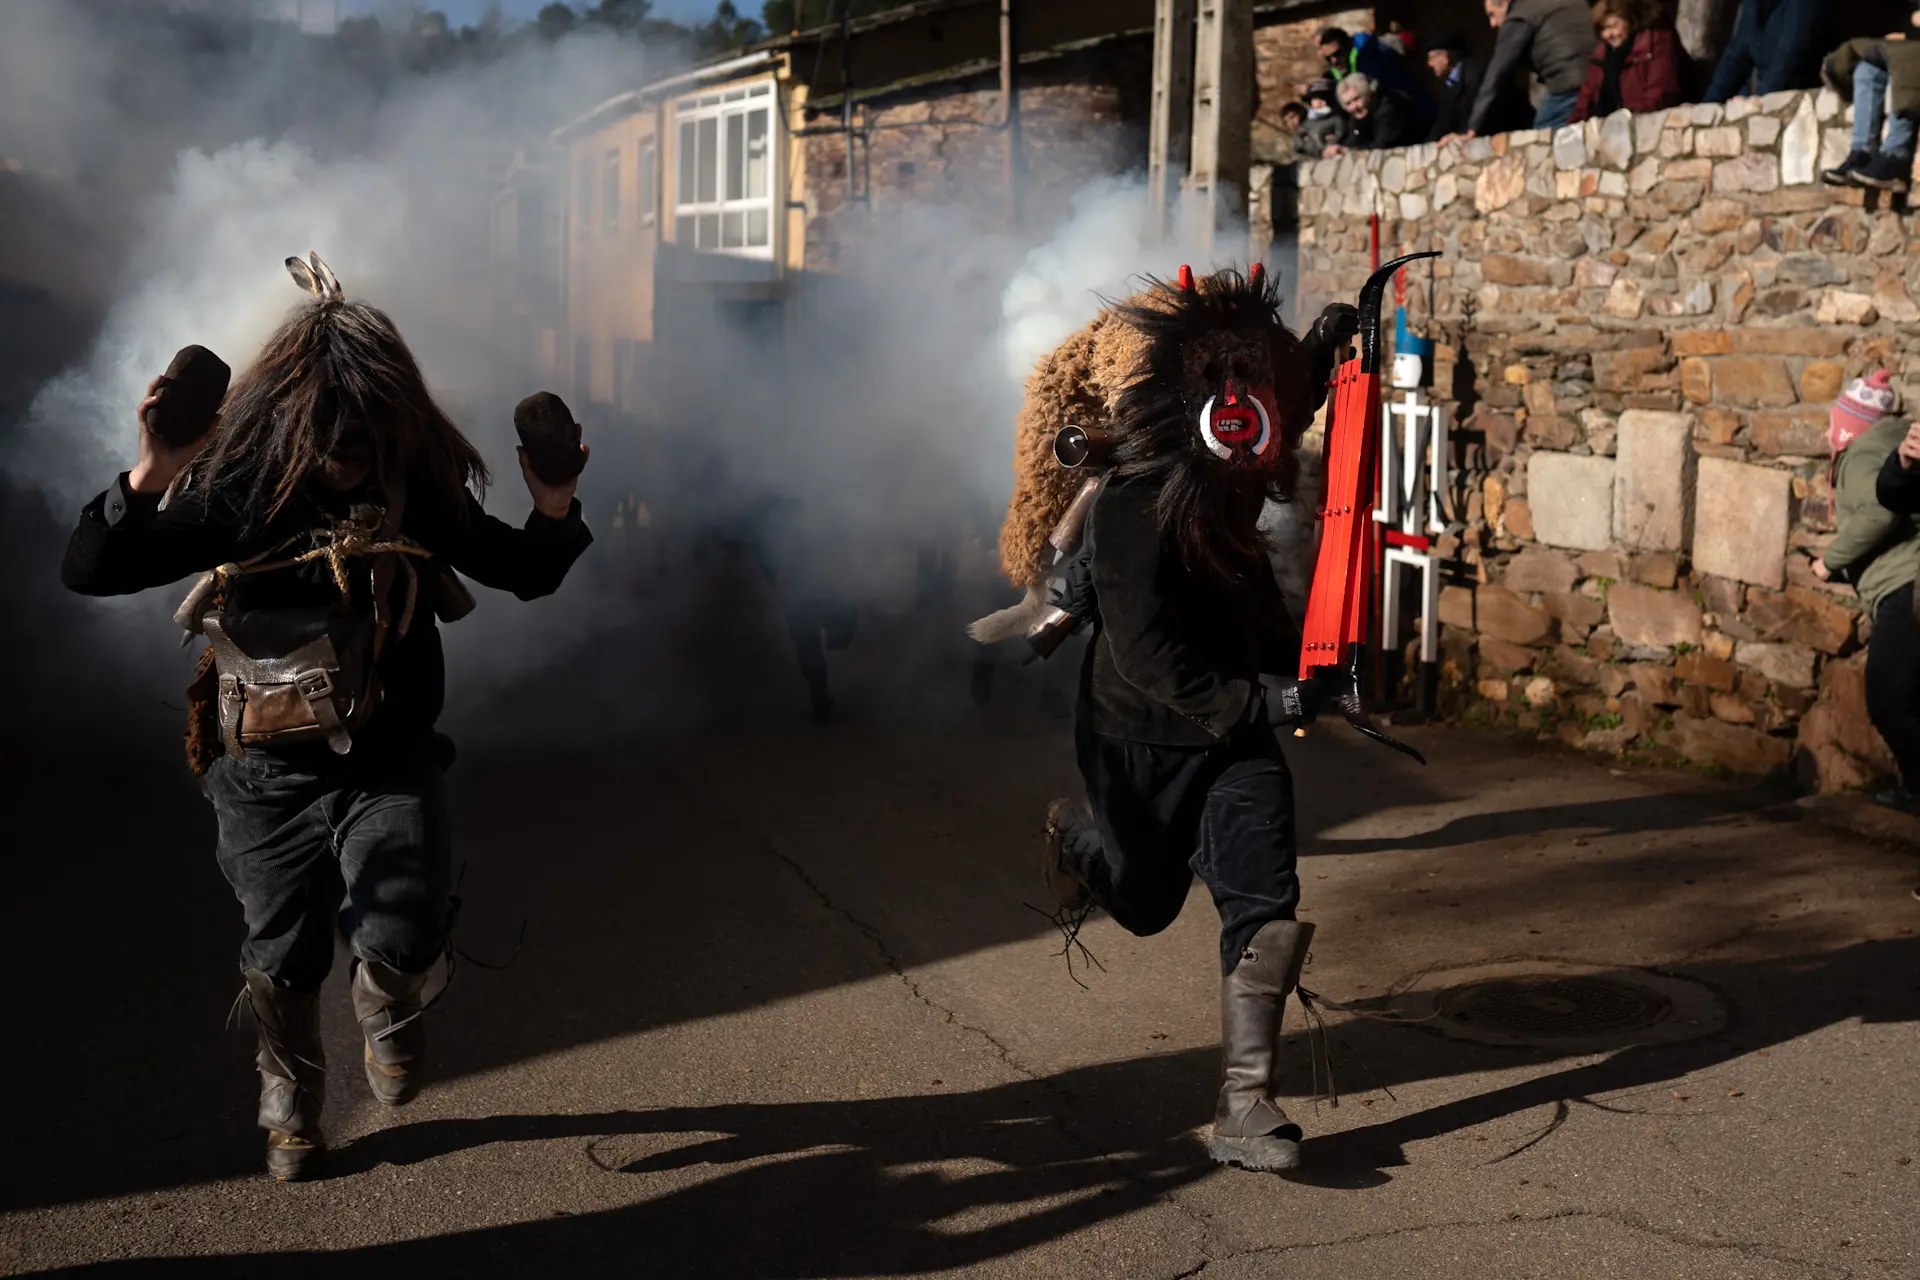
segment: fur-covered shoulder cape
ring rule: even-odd
[[[1065,426],[1104,427],[1112,418],[1120,393],[1139,370],[1146,353],[1146,340],[1111,309],[1104,309],[1087,325],[1064,341],[1040,362],[1028,380],[1024,401],[1016,425],[1014,462],[1015,484],[1000,539],[1001,567],[1012,585],[1030,589],[1042,580],[1049,538],[1085,477],[1062,468],[1053,457],[1054,436]],[[1142,295],[1128,301],[1145,301]]]

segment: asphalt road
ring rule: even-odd
[[[1034,848],[1044,802],[1073,785],[1067,725],[1040,712],[1029,678],[983,712],[956,696],[904,711],[854,677],[837,725],[798,723],[790,686],[735,686],[737,713],[656,735],[599,737],[581,727],[620,687],[580,679],[561,700],[502,688],[479,715],[539,704],[575,735],[489,734],[476,722],[452,779],[465,882],[460,944],[481,958],[504,958],[525,918],[525,952],[503,972],[467,968],[431,1019],[436,1081],[412,1107],[387,1112],[367,1097],[338,972],[327,1005],[335,1177],[279,1186],[261,1176],[249,1033],[221,1028],[236,991],[237,911],[208,854],[211,820],[169,752],[141,742],[120,757],[24,752],[12,768],[23,797],[75,795],[75,779],[107,778],[111,800],[44,805],[7,862],[0,943],[13,978],[0,1269],[139,1275],[742,1276],[1537,1277],[1909,1277],[1920,1275],[1920,916],[1913,854],[1804,822],[1778,796],[1696,776],[1622,769],[1485,733],[1409,730],[1435,764],[1425,771],[1335,728],[1294,743],[1315,990],[1357,1000],[1503,958],[1535,956],[1668,971],[1706,982],[1732,1011],[1725,1030],[1672,1044],[1571,1054],[1475,1045],[1416,1027],[1334,1018],[1340,1106],[1314,1102],[1306,1052],[1288,1054],[1308,1168],[1292,1179],[1213,1168],[1196,1143],[1218,1079],[1216,932],[1203,889],[1165,935],[1136,940],[1097,917],[1084,937],[1100,967],[1069,970],[1038,903]]]

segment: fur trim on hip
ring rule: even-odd
[[[981,644],[992,644],[1023,637],[1045,611],[1044,597],[1039,586],[1030,586],[1020,603],[986,616],[970,624],[967,629],[969,636]]]

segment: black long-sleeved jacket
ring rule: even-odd
[[[1098,608],[1098,627],[1082,675],[1081,715],[1088,728],[1107,737],[1170,746],[1208,746],[1223,740],[1254,711],[1262,672],[1296,675],[1301,640],[1264,555],[1248,566],[1246,586],[1236,589],[1196,576],[1163,540],[1155,516],[1156,487],[1148,483],[1115,481],[1102,493],[1089,522],[1093,576]]]
[[[1877,478],[1875,497],[1880,506],[1901,515],[1920,516],[1920,468],[1911,469],[1904,467],[1897,449],[1885,459]]]
[[[125,474],[83,508],[62,564],[62,583],[82,595],[118,596],[173,583],[222,564],[239,562],[282,545],[369,499],[369,494],[337,494],[305,485],[265,528],[246,533],[240,512],[224,497],[187,493],[161,511],[159,496],[131,492]],[[488,514],[467,494],[465,513],[450,513],[423,493],[410,495],[400,531],[468,578],[527,600],[553,593],[591,540],[576,500],[566,518],[556,520],[534,511],[519,530]],[[355,736],[380,735],[398,739],[432,729],[444,703],[444,656],[429,592],[430,575],[422,574],[420,596],[406,635],[390,639],[379,662],[384,699],[368,728]],[[227,608],[232,611],[328,606],[339,597],[325,562],[231,578]],[[356,607],[370,607],[366,574],[351,577]],[[396,593],[404,589],[403,575],[396,575]]]

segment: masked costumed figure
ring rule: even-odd
[[[364,1033],[364,1073],[377,1100],[399,1106],[416,1095],[424,1062],[423,990],[429,968],[447,951],[453,908],[444,779],[452,744],[434,730],[444,697],[443,654],[435,619],[453,621],[474,605],[454,571],[527,600],[552,593],[591,539],[572,494],[585,450],[574,444],[572,466],[521,464],[535,508],[520,529],[486,515],[477,497],[488,479],[484,460],[431,398],[409,348],[383,312],[345,298],[337,279],[316,256],[287,266],[313,296],[279,327],[198,432],[163,429],[166,403],[182,390],[159,378],[140,408],[140,462],[84,507],[64,558],[63,579],[73,591],[98,596],[130,593],[201,574],[176,619],[209,640],[192,695],[188,750],[218,820],[217,857],[244,913],[243,988],[258,1027],[259,1114],[271,1174],[286,1181],[312,1175],[325,1153],[320,1121],[326,1079],[317,1001],[338,930],[352,953],[351,1003]]]
[[[1257,266],[1246,276],[1229,269],[1196,281],[1188,270],[1107,309],[1038,365],[1018,429],[1015,491],[1002,539],[1003,565],[1028,594],[1023,604],[975,624],[976,639],[1002,639],[1025,632],[1039,650],[1051,619],[1085,617],[1095,627],[1080,679],[1075,738],[1087,801],[1056,801],[1049,810],[1043,874],[1062,911],[1079,914],[1096,904],[1137,936],[1163,931],[1180,912],[1195,873],[1207,884],[1219,912],[1225,1075],[1209,1145],[1216,1160],[1264,1170],[1296,1166],[1300,1133],[1273,1099],[1284,1000],[1296,984],[1313,926],[1293,919],[1299,899],[1291,779],[1271,722],[1261,675],[1296,676],[1302,642],[1277,586],[1257,523],[1267,501],[1291,499],[1298,474],[1296,445],[1323,398],[1336,351],[1358,326],[1354,308],[1336,304],[1299,338],[1281,323],[1274,288]],[[1062,469],[1098,453],[1104,477],[1089,485],[1083,469]]]

